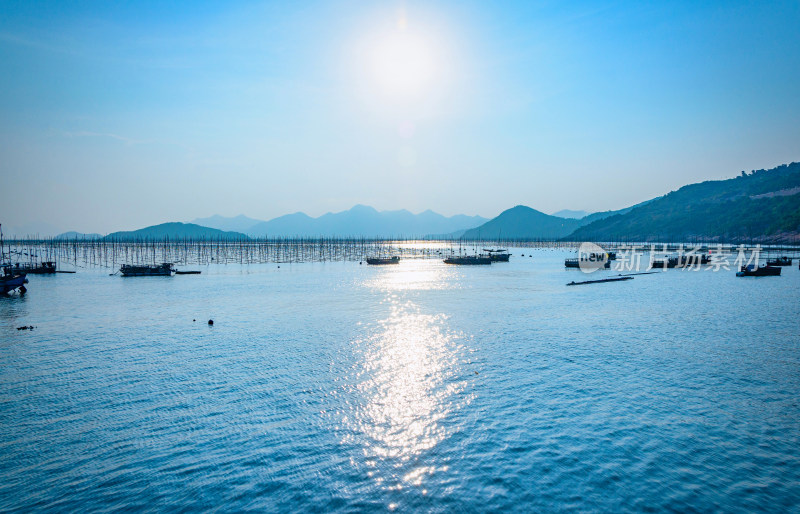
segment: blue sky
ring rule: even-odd
[[[550,213],[564,208],[594,211],[621,208],[700,180],[723,178],[800,159],[800,2],[709,2],[269,2],[10,2],[0,0],[0,168],[5,196],[0,214],[4,226],[105,232],[215,214],[243,214],[264,219],[295,211],[316,215],[361,203],[384,209],[493,215],[519,203]]]

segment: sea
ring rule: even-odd
[[[356,261],[240,265],[180,266],[203,274],[166,277],[121,277],[108,268],[77,268],[78,273],[30,277],[27,294],[0,298],[0,512],[218,511],[293,512],[643,512],[800,512],[800,272],[796,263],[777,277],[735,277],[735,269],[665,270],[624,281],[568,287],[568,282],[613,277],[619,272],[564,269],[565,250],[513,248],[510,262],[481,266],[450,266],[437,259],[403,259],[399,265],[371,266]]]

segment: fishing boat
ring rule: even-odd
[[[150,266],[146,265],[139,266],[123,264],[119,271],[121,275],[126,277],[133,276],[171,276],[175,269],[172,263],[161,263],[163,264]]]
[[[678,267],[680,263],[680,259],[677,257],[667,257],[659,259],[653,259],[649,266],[652,268],[658,268],[662,269],[667,268],[673,268]]]
[[[509,262],[511,254],[509,253],[507,249],[483,249],[483,250],[492,262]]]
[[[710,256],[703,254],[695,254],[691,255],[685,255],[678,257],[677,267],[689,267],[694,266],[705,265],[710,263]]]
[[[11,266],[2,266],[2,271],[0,274],[0,294],[7,295],[11,292],[18,290],[22,295],[27,291],[24,284],[29,283],[25,273],[16,272]]]
[[[611,263],[607,260],[604,261],[600,260],[592,260],[585,258],[581,259],[575,258],[566,258],[565,261],[565,268],[579,268],[583,267],[587,269],[593,268],[596,269],[600,269],[601,267],[605,269],[610,269]]]
[[[792,259],[788,257],[784,256],[771,260],[767,260],[767,266],[792,266]]]
[[[51,261],[46,261],[39,264],[24,264],[16,263],[14,266],[14,271],[18,271],[27,274],[53,274],[57,273],[56,267],[56,263]]]
[[[399,256],[394,256],[390,258],[379,258],[377,257],[367,258],[366,261],[368,265],[384,265],[399,264],[400,260]]]
[[[475,255],[473,256],[454,256],[444,259],[444,263],[448,264],[457,265],[490,265],[492,262],[491,258],[487,256],[481,256]]]
[[[742,266],[739,272],[735,273],[737,277],[754,276],[779,276],[783,268],[769,265],[755,267],[753,264],[745,266]]]
[[[17,289],[22,295],[27,291],[24,284],[29,283],[25,273],[14,270],[6,256],[4,250],[4,243],[1,226],[0,224],[0,292],[4,297]]]

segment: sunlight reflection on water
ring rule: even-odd
[[[362,350],[356,388],[361,402],[352,414],[353,433],[360,435],[367,474],[383,487],[398,490],[406,486],[422,486],[426,477],[447,469],[446,465],[440,467],[419,465],[417,457],[432,449],[449,435],[442,421],[471,400],[463,394],[466,384],[464,366],[466,350],[461,342],[465,337],[448,327],[447,316],[441,313],[425,313],[412,301],[401,301],[392,291],[412,289],[437,289],[444,283],[448,270],[429,262],[418,261],[380,270],[380,275],[368,281],[369,287],[386,291],[390,310],[389,317],[372,324],[363,340],[355,342]]]

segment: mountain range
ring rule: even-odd
[[[691,184],[662,196],[623,209],[587,214],[583,211],[559,211],[560,216],[547,214],[520,204],[490,220],[477,216],[458,215],[446,217],[429,210],[415,215],[406,210],[380,211],[359,204],[346,211],[326,214],[315,218],[300,212],[262,221],[241,215],[230,218],[216,215],[189,223],[167,223],[138,230],[108,234],[108,239],[160,239],[165,237],[203,239],[244,239],[248,237],[371,237],[390,238],[437,237],[492,240],[496,239],[602,241],[618,240],[641,241],[687,241],[695,239],[726,241],[757,240],[768,242],[800,241],[800,163],[790,163],[768,170],[745,172],[734,178]],[[70,239],[99,237],[95,234],[73,233],[57,236]]]
[[[357,205],[349,210],[335,213],[328,213],[315,218],[301,212],[281,216],[268,221],[259,221],[242,215],[231,218],[216,216],[192,220],[193,223],[223,230],[239,231],[253,237],[411,237],[421,237],[433,235],[447,235],[458,234],[489,220],[479,216],[458,215],[447,217],[429,210],[416,214],[407,210],[379,211],[369,206]]]

